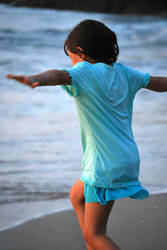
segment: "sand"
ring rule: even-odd
[[[109,220],[107,234],[119,245],[122,250],[167,250],[167,194],[159,194],[157,195],[153,195],[148,199],[140,201],[129,199],[123,199],[116,201]],[[29,221],[19,226],[0,232],[0,250],[64,250],[68,249],[73,250],[82,250],[86,249],[85,245],[74,211],[69,210],[67,211],[57,213]]]

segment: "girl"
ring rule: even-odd
[[[21,76],[7,75],[7,77],[18,81],[33,88],[41,86],[50,86],[61,85],[66,92],[73,97],[78,113],[83,151],[82,170],[82,175],[72,188],[70,192],[70,198],[73,206],[78,218],[88,250],[118,250],[119,248],[111,239],[106,236],[106,227],[109,215],[115,200],[126,197],[134,199],[143,199],[149,196],[148,191],[142,187],[138,179],[140,162],[138,150],[133,135],[131,126],[132,116],[133,102],[136,92],[142,88],[146,88],[151,90],[160,92],[167,91],[167,77],[155,77],[139,72],[120,63],[116,63],[119,52],[116,34],[102,23],[94,20],[85,20],[80,23],[71,31],[66,40],[64,46],[65,53],[71,58],[73,66],[71,69],[55,70],[50,70],[36,75],[26,76]]]

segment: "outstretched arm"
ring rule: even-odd
[[[159,77],[151,76],[150,81],[147,87],[149,89],[153,91],[160,92],[166,92],[167,90],[167,77]]]
[[[16,80],[17,81],[32,88],[34,88],[38,86],[45,86],[64,85],[71,85],[71,79],[69,75],[66,71],[60,70],[49,70],[38,74],[29,76],[15,75],[6,75],[7,78]]]

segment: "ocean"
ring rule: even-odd
[[[8,5],[0,4],[0,107],[0,231],[12,227],[31,219],[48,214],[71,208],[68,194],[71,187],[80,176],[81,170],[82,151],[77,116],[73,101],[60,87],[47,87],[32,89],[5,78],[5,74],[32,74],[51,69],[71,68],[71,60],[64,54],[63,47],[66,36],[73,26],[83,19],[95,19],[103,22],[116,32],[120,49],[120,55],[118,61],[144,72],[148,72],[152,75],[166,76],[167,48],[167,18],[158,16],[114,15],[110,14],[73,11],[65,11],[45,9],[36,9],[21,7],[13,7]],[[158,93],[142,89],[136,96],[134,104],[133,129],[141,158],[140,180],[143,186],[147,188],[151,194],[167,192],[167,93]]]

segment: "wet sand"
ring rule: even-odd
[[[116,202],[111,214],[108,225],[107,234],[119,245],[122,250],[167,250],[167,194],[159,194],[157,195],[153,195],[148,199],[140,201],[129,199],[123,199]],[[0,250],[64,250],[68,249],[73,250],[82,250],[86,249],[85,245],[74,211],[68,210],[32,220],[14,228],[0,232]]]

